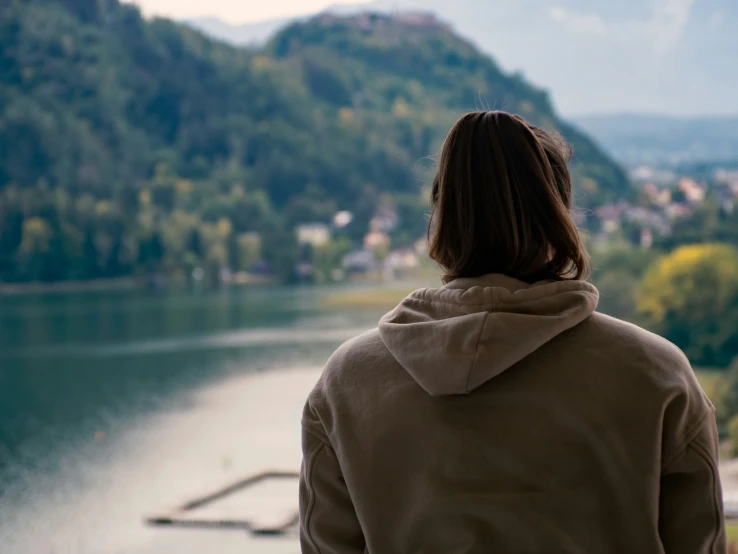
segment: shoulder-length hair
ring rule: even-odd
[[[499,272],[531,283],[542,280],[582,279],[590,275],[590,258],[571,214],[572,186],[568,167],[572,150],[560,135],[539,129],[517,116],[497,111],[466,113],[452,128],[443,146],[432,192],[432,209],[428,235],[430,256],[444,269],[444,281]]]

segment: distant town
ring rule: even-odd
[[[625,234],[626,240],[645,248],[651,247],[657,238],[669,236],[675,223],[692,215],[708,198],[716,204],[719,210],[728,215],[733,213],[738,199],[738,170],[720,167],[715,167],[708,171],[685,171],[640,166],[630,170],[630,177],[640,195],[632,201],[623,200],[597,208],[588,216],[594,218],[595,222],[587,222],[589,227],[595,229],[592,239],[595,244],[609,241]],[[583,223],[589,214],[579,214],[579,222]],[[635,230],[638,236],[632,235]]]
[[[342,231],[354,221],[354,214],[349,211],[340,211],[334,214],[332,224],[318,223],[299,224],[295,229],[296,240],[302,252],[307,252],[295,269],[295,277],[300,281],[310,282],[319,281],[340,282],[348,280],[381,281],[394,281],[416,277],[423,267],[429,265],[427,258],[427,240],[421,236],[411,245],[400,248],[393,248],[393,233],[398,228],[399,216],[395,210],[384,207],[372,218],[361,248],[349,249],[337,259],[333,267],[316,267],[315,253],[335,245]],[[222,268],[220,275],[221,282],[246,284],[253,282],[267,282],[271,280],[271,268],[263,262],[257,261],[249,272],[234,272],[229,268]],[[202,281],[207,275],[202,268],[195,268],[192,276],[194,281]],[[258,243],[260,238],[256,234],[253,239]]]
[[[639,166],[630,170],[630,177],[639,194],[631,200],[622,200],[587,211],[575,211],[578,224],[586,229],[591,245],[597,248],[615,241],[623,241],[637,247],[650,248],[659,240],[669,236],[675,224],[691,215],[709,199],[726,215],[732,214],[738,202],[738,169],[716,167],[707,172],[694,172]],[[371,220],[361,247],[348,250],[319,280],[336,282],[351,280],[395,281],[414,277],[430,267],[427,257],[427,243],[425,237],[420,237],[412,244],[394,248],[394,233],[400,221],[398,213],[389,206],[383,206]],[[354,214],[349,211],[340,211],[334,214],[332,224],[310,223],[298,225],[295,230],[298,245],[309,252],[319,251],[334,243],[343,230],[353,222]],[[258,280],[269,280],[269,268],[257,262],[251,272],[233,272],[227,268],[221,270],[221,281],[246,283]],[[307,255],[294,269],[298,280],[315,281],[316,265]],[[206,272],[197,268],[193,275],[194,280],[202,280]]]

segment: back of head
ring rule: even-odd
[[[520,117],[497,111],[467,113],[453,127],[444,144],[432,194],[433,207],[429,232],[429,254],[445,270],[444,281],[496,273],[504,274],[530,283],[543,280],[580,279],[589,274],[589,257],[571,214],[572,185],[568,166],[571,156],[571,149],[559,135],[544,131],[527,123]]]

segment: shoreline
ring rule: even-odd
[[[156,290],[184,288],[188,287],[213,288],[224,286],[270,285],[276,283],[272,280],[255,278],[248,281],[223,283],[216,285],[173,279],[153,277],[122,277],[118,278],[85,280],[75,280],[51,282],[47,283],[41,282],[10,283],[0,282],[0,296],[19,296],[37,294],[57,294],[126,291],[152,289]]]
[[[187,288],[214,289],[225,287],[272,286],[281,286],[276,280],[255,278],[244,281],[223,282],[216,285],[209,283],[200,283],[182,280],[159,279],[147,277],[122,277],[106,279],[61,281],[49,283],[39,282],[14,283],[0,282],[0,297],[9,296],[21,296],[39,294],[72,294],[94,292],[111,292],[153,289],[158,290],[183,289]],[[333,284],[377,287],[405,293],[398,300],[413,290],[412,285],[430,285],[429,279],[401,279],[390,281],[356,278]],[[346,299],[350,307],[357,307],[352,304],[355,299],[360,307],[373,298],[366,299],[362,298]],[[323,285],[318,283],[298,283],[294,286],[315,286],[318,290]],[[340,301],[338,307],[344,307]]]
[[[34,294],[56,294],[127,290],[132,290],[146,287],[146,279],[131,277],[121,278],[63,281],[47,283],[41,282],[11,283],[0,282],[0,296],[18,296]]]

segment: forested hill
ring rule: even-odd
[[[329,221],[336,210],[350,210],[357,215],[345,240],[359,241],[380,201],[394,203],[403,217],[398,240],[410,240],[422,224],[424,159],[435,152],[457,114],[484,105],[518,112],[541,125],[560,128],[576,147],[580,205],[590,206],[628,193],[625,175],[584,136],[557,119],[545,93],[528,85],[521,77],[504,75],[494,62],[430,17],[365,15],[342,19],[325,15],[283,30],[262,51],[238,49],[208,39],[189,28],[164,20],[144,21],[135,7],[112,0],[8,0],[0,6],[0,281],[87,279],[149,272],[184,273],[197,266],[247,268],[259,257],[285,276],[297,260],[292,231],[299,223]]]
[[[528,84],[522,76],[505,74],[495,62],[432,15],[407,13],[392,17],[375,14],[364,14],[352,17],[339,17],[329,14],[318,16],[306,23],[297,23],[280,32],[266,47],[267,53],[299,76],[313,98],[342,115],[346,107],[351,109],[350,116],[363,133],[375,134],[384,143],[390,138],[393,146],[409,156],[410,162],[436,151],[445,135],[460,113],[475,109],[500,109],[520,114],[537,125],[560,130],[573,145],[579,178],[589,178],[584,187],[579,187],[579,205],[598,204],[626,194],[626,177],[617,165],[585,135],[556,116],[547,93]]]

